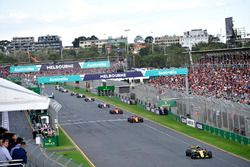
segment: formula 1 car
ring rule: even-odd
[[[68,93],[68,90],[64,88],[60,91],[63,93]]]
[[[123,110],[122,110],[118,108],[115,108],[110,110],[110,114],[123,114]]]
[[[48,95],[48,98],[54,99],[54,94],[53,93],[50,95]]]
[[[77,94],[76,97],[79,98],[85,98],[86,96],[82,94]]]
[[[136,115],[134,115],[128,118],[128,122],[133,123],[142,123],[143,122],[143,118]]]
[[[98,108],[110,108],[110,104],[104,103],[99,103],[98,106]]]
[[[59,90],[60,88],[59,84],[58,86],[57,84],[55,87],[55,90]]]
[[[192,160],[193,159],[201,159],[208,158],[208,159],[212,158],[212,153],[211,151],[207,151],[207,150],[197,145],[194,145],[192,146],[186,150],[186,156],[190,156]]]
[[[84,100],[86,101],[84,102],[91,102],[95,101],[95,99],[90,97],[86,97]]]
[[[70,95],[73,96],[77,96],[77,93],[73,92],[72,91]]]

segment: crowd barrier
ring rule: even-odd
[[[247,137],[242,135],[236,134],[238,133],[231,132],[218,128],[205,124],[204,124],[200,122],[195,121],[186,117],[184,118],[186,118],[193,121],[194,122],[194,126],[193,127],[203,130],[210,133],[211,134],[236,142],[237,142],[240,144],[250,145],[250,139]],[[137,106],[146,110],[154,113],[159,114],[158,110],[155,108],[148,108],[150,107],[143,105],[145,104],[137,103]],[[170,110],[169,114],[173,116],[171,117],[178,122],[182,122],[183,123],[181,118],[185,116],[183,116],[177,115],[173,113]],[[116,96],[112,97],[114,99],[119,100],[124,103],[129,104],[123,100],[116,94]],[[188,122],[185,122],[185,124],[188,124]],[[201,126],[197,126],[197,122],[199,125]]]
[[[164,96],[173,97],[177,99],[177,109],[173,112],[170,111],[169,114],[172,114],[174,119],[179,122],[181,121],[180,116],[183,115],[187,115],[189,112],[191,117],[204,125],[202,129],[203,130],[215,135],[225,138],[225,139],[237,142],[240,144],[250,145],[250,139],[246,136],[235,133],[231,131],[232,125],[236,126],[242,125],[246,126],[241,119],[247,117],[250,113],[246,111],[249,106],[238,104],[226,102],[218,99],[208,99],[204,97],[200,97],[192,96],[183,99],[184,94],[178,92],[169,90],[166,94],[161,95],[161,99],[164,99]],[[150,101],[152,105],[157,100],[156,96],[159,95],[156,89],[149,86],[143,85],[137,86],[141,89],[135,92],[140,92],[141,96],[137,96],[137,102],[138,100],[137,106],[142,107],[147,110],[148,98],[153,98],[149,96],[154,94],[154,101]],[[218,122],[223,119],[225,129],[224,129],[203,123],[206,122],[217,125],[221,125]],[[119,94],[115,93],[115,96],[111,97],[121,101]],[[238,119],[226,119],[232,115]],[[222,118],[212,119],[216,114]],[[129,96],[125,94],[123,98],[127,97]],[[81,86],[81,88],[85,89],[84,85]],[[218,115],[219,110],[222,114]],[[94,86],[99,83],[93,83]],[[207,113],[207,116],[204,116],[204,113]],[[112,80],[112,84],[116,83]],[[143,96],[143,99],[138,98]],[[132,89],[136,91],[136,88]],[[224,117],[226,113],[226,118]]]
[[[58,152],[52,151],[51,151],[45,148],[41,148],[41,146],[34,143],[36,142],[33,141],[28,141],[26,147],[28,158],[27,162],[29,162],[24,166],[27,167],[83,167],[83,165],[75,162],[71,159],[63,157],[64,156],[56,153]]]

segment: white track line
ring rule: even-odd
[[[125,121],[128,119],[112,119],[108,120],[100,120],[86,121],[75,122],[69,123],[60,123],[61,126],[71,125],[82,124],[96,123],[109,122],[116,122]]]
[[[149,128],[159,133],[175,139],[176,140],[180,141],[180,142],[190,146],[191,145],[193,144],[184,141],[165,132],[162,131],[149,125],[145,123],[143,123],[144,126]],[[214,157],[214,158],[224,162],[225,163],[226,163],[230,166],[236,167],[240,167],[239,166],[231,162],[229,162],[226,160],[222,158],[220,158],[218,156]]]
[[[167,133],[160,130],[149,125],[145,123],[141,124],[144,125],[144,126],[149,128],[157,132],[170,137],[175,138],[173,139],[178,140],[183,143],[187,145],[191,145],[191,144],[186,142],[182,140]]]

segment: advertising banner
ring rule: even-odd
[[[196,128],[203,130],[203,124],[199,122],[196,122]]]
[[[28,66],[11,66],[10,69],[10,73],[19,73],[32,72],[36,72],[40,70],[41,66],[42,65],[32,65]]]
[[[193,127],[195,127],[195,121],[191,119],[187,118],[187,125]]]
[[[48,83],[63,82],[69,82],[82,81],[84,77],[84,75],[71,75],[67,76],[54,76],[42,77],[38,77],[37,82],[38,80],[39,85],[41,83]]]
[[[180,119],[183,124],[187,124],[187,118],[183,116],[180,116]]]
[[[86,74],[84,78],[84,81],[90,80],[94,80],[109,79],[125,78],[140,77],[142,77],[143,76],[141,72],[137,71],[134,71],[130,72],[124,72],[114,73],[98,74]]]
[[[109,68],[110,66],[110,61],[98,61],[94,62],[79,62],[81,68],[85,69],[86,68]]]
[[[43,64],[41,65],[41,69],[40,69],[41,71],[56,70],[61,69],[59,70],[68,69],[81,68],[79,64],[80,63],[59,63],[57,64]]]
[[[165,76],[180,75],[187,75],[188,73],[188,69],[186,68],[179,68],[177,69],[159,69],[151,70],[147,70],[144,75],[145,77],[156,76]]]

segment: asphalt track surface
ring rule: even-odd
[[[9,122],[10,132],[18,133],[16,134],[26,140],[32,140],[32,130],[25,115],[24,111],[12,111],[8,113],[9,115]]]
[[[55,99],[63,106],[59,113],[59,123],[62,126],[75,142],[86,154],[96,167],[150,167],[179,167],[183,166],[188,167],[200,166],[205,167],[250,167],[250,162],[241,159],[193,139],[182,135],[166,128],[146,120],[142,123],[128,123],[126,118],[132,114],[125,111],[123,115],[113,115],[109,114],[109,109],[100,109],[97,107],[98,101],[92,102],[86,102],[81,98],[77,98],[74,96],[70,96],[70,93],[62,93],[54,89],[54,87],[48,87],[45,91],[49,94],[54,91]],[[213,159],[199,159],[193,160],[189,157],[185,157],[185,150],[191,145],[199,145],[213,152]]]

